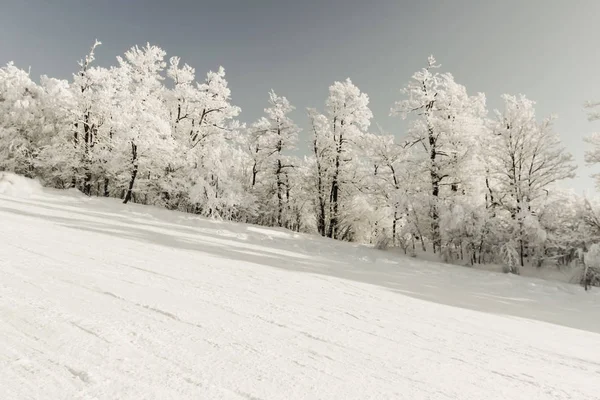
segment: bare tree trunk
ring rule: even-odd
[[[278,159],[277,162],[276,177],[277,197],[278,201],[277,220],[277,224],[279,227],[283,227],[283,195],[282,190],[284,184],[281,177],[282,170],[282,166],[281,159]]]
[[[430,165],[431,189],[433,200],[430,207],[432,236],[433,252],[441,251],[441,238],[439,220],[438,202],[441,178],[438,171],[437,160],[437,145],[433,129],[431,126],[428,130],[428,136],[430,148]]]
[[[301,217],[300,210],[296,210],[296,225],[295,230],[296,232],[300,232],[301,226]]]
[[[323,170],[321,166],[317,137],[317,133],[315,131],[315,137],[313,143],[313,149],[315,156],[316,160],[317,174],[317,195],[318,199],[317,220],[317,225],[318,231],[321,236],[326,236],[326,224],[325,211],[326,207],[325,200],[323,184]]]
[[[523,238],[524,234],[524,226],[521,213],[522,209],[521,206],[521,202],[517,198],[517,213],[515,217],[518,221],[519,248],[519,252],[520,266],[524,268],[525,248],[525,243]]]
[[[132,160],[133,168],[130,181],[129,184],[128,190],[124,199],[123,203],[126,204],[131,200],[133,188],[138,172],[137,148],[137,147],[133,141],[131,142],[132,150]]]
[[[254,187],[256,183],[257,173],[258,173],[256,161],[253,166],[252,175],[252,186]]]
[[[73,145],[76,152],[79,142],[78,131],[78,123],[74,123],[73,140]],[[77,172],[78,174],[77,168],[73,168],[73,175],[71,183],[72,187],[75,188],[77,187]]]
[[[392,241],[394,248],[397,244],[397,239],[396,241],[397,233],[397,228],[398,214],[396,210],[394,212],[392,230]]]
[[[317,220],[318,229],[319,233],[321,236],[325,236],[326,232],[326,228],[325,207],[325,202],[321,192],[319,195],[319,206]]]
[[[519,254],[520,252],[520,266],[523,267],[524,267],[524,243],[523,239],[519,239],[519,245],[520,249]]]
[[[338,217],[339,207],[338,203],[339,189],[338,185],[337,174],[334,174],[332,185],[331,194],[331,208],[332,214],[330,220],[328,232],[327,236],[331,238],[336,238],[338,231]]]
[[[431,222],[432,236],[433,252],[435,253],[441,250],[440,226],[439,223],[439,214],[437,202],[439,195],[439,180],[436,173],[433,171],[431,172],[432,180],[432,189],[433,201],[430,207],[430,212],[432,220]]]
[[[343,136],[340,132],[339,142],[337,143],[334,174],[333,174],[331,194],[332,214],[330,220],[329,228],[328,237],[332,238],[337,239],[339,227],[339,181],[340,167],[342,148],[343,140]],[[343,126],[343,120],[342,123]]]
[[[91,194],[91,181],[92,177],[90,169],[91,168],[90,153],[91,144],[93,139],[92,134],[92,130],[90,124],[90,113],[87,109],[84,114],[84,120],[83,124],[84,132],[84,146],[83,165],[85,170],[85,174],[83,186],[83,193],[90,197]]]
[[[104,189],[103,193],[104,197],[109,197],[109,178],[104,178]]]
[[[588,276],[589,270],[589,266],[584,261],[584,269],[583,278],[584,288],[586,292],[588,289],[588,285],[589,281]]]

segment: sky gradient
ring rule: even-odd
[[[402,97],[400,91],[414,72],[424,66],[430,54],[472,94],[485,92],[489,109],[500,107],[500,94],[524,94],[537,103],[537,113],[540,118],[552,113],[557,114],[556,130],[579,165],[578,177],[564,184],[581,193],[595,189],[590,173],[600,172],[600,167],[585,167],[583,137],[600,129],[600,122],[588,123],[583,105],[586,100],[600,100],[600,53],[598,49],[600,0],[463,1],[337,0],[278,1],[274,0],[169,1],[115,0],[11,0],[0,5],[0,65],[13,60],[21,69],[31,67],[33,79],[43,74],[68,80],[77,69],[77,61],[85,55],[96,38],[104,43],[96,52],[98,65],[115,65],[116,57],[134,45],[148,42],[161,46],[170,57],[176,55],[195,68],[200,80],[208,70],[225,67],[234,103],[242,108],[241,121],[251,122],[261,115],[271,89],[288,98],[297,109],[293,116],[301,128],[307,128],[306,107],[323,108],[329,84],[350,77],[358,87],[369,95],[374,116],[373,125],[402,138],[406,125],[398,118],[389,116],[390,106]],[[301,135],[302,147],[308,142],[309,133],[306,129]]]

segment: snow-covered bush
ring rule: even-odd
[[[384,228],[382,228],[376,237],[375,244],[375,248],[381,250],[387,250],[392,244],[392,238],[388,235],[388,231]]]
[[[520,274],[519,265],[519,254],[513,242],[509,242],[500,247],[500,254],[502,258],[503,262],[503,272],[507,273]]]
[[[17,175],[9,172],[0,172],[0,194],[13,197],[26,198],[41,192],[41,184],[36,180]]]
[[[591,286],[600,286],[600,244],[595,243],[591,245],[589,250],[585,253],[584,258],[584,270],[580,282],[586,289]]]

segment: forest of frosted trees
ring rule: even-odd
[[[241,123],[240,108],[233,104],[223,68],[199,78],[193,68],[155,46],[132,47],[110,69],[94,65],[97,42],[81,62],[71,82],[43,76],[36,84],[28,72],[10,64],[0,69],[0,169],[40,180],[44,185],[56,188],[76,188],[87,195],[109,197],[217,218],[314,233],[335,239],[398,247],[407,253],[434,252],[446,261],[464,264],[499,263],[516,274],[523,265],[567,265],[588,255],[590,267],[596,267],[600,229],[600,207],[593,201],[561,188],[560,181],[574,176],[576,165],[553,129],[553,117],[536,116],[535,103],[522,95],[503,95],[501,110],[488,111],[484,94],[470,93],[430,57],[412,77],[401,77],[397,103],[390,105],[392,115],[409,120],[408,130],[399,136],[373,131],[369,97],[349,80],[331,84],[328,98],[314,101],[319,107],[306,110],[308,130],[301,134],[311,140],[299,143],[300,128],[289,116],[294,107],[287,98],[274,92],[258,94],[268,106],[258,121]],[[600,135],[588,138],[586,162],[600,162]],[[589,103],[590,119],[600,119],[599,104]]]

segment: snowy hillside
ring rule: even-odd
[[[132,204],[123,206],[116,200],[83,197],[74,192],[30,190],[7,190],[0,197],[0,398],[5,399],[500,399],[600,399],[600,290],[585,293],[581,287],[414,260],[331,240],[245,225],[210,221],[183,214]]]

